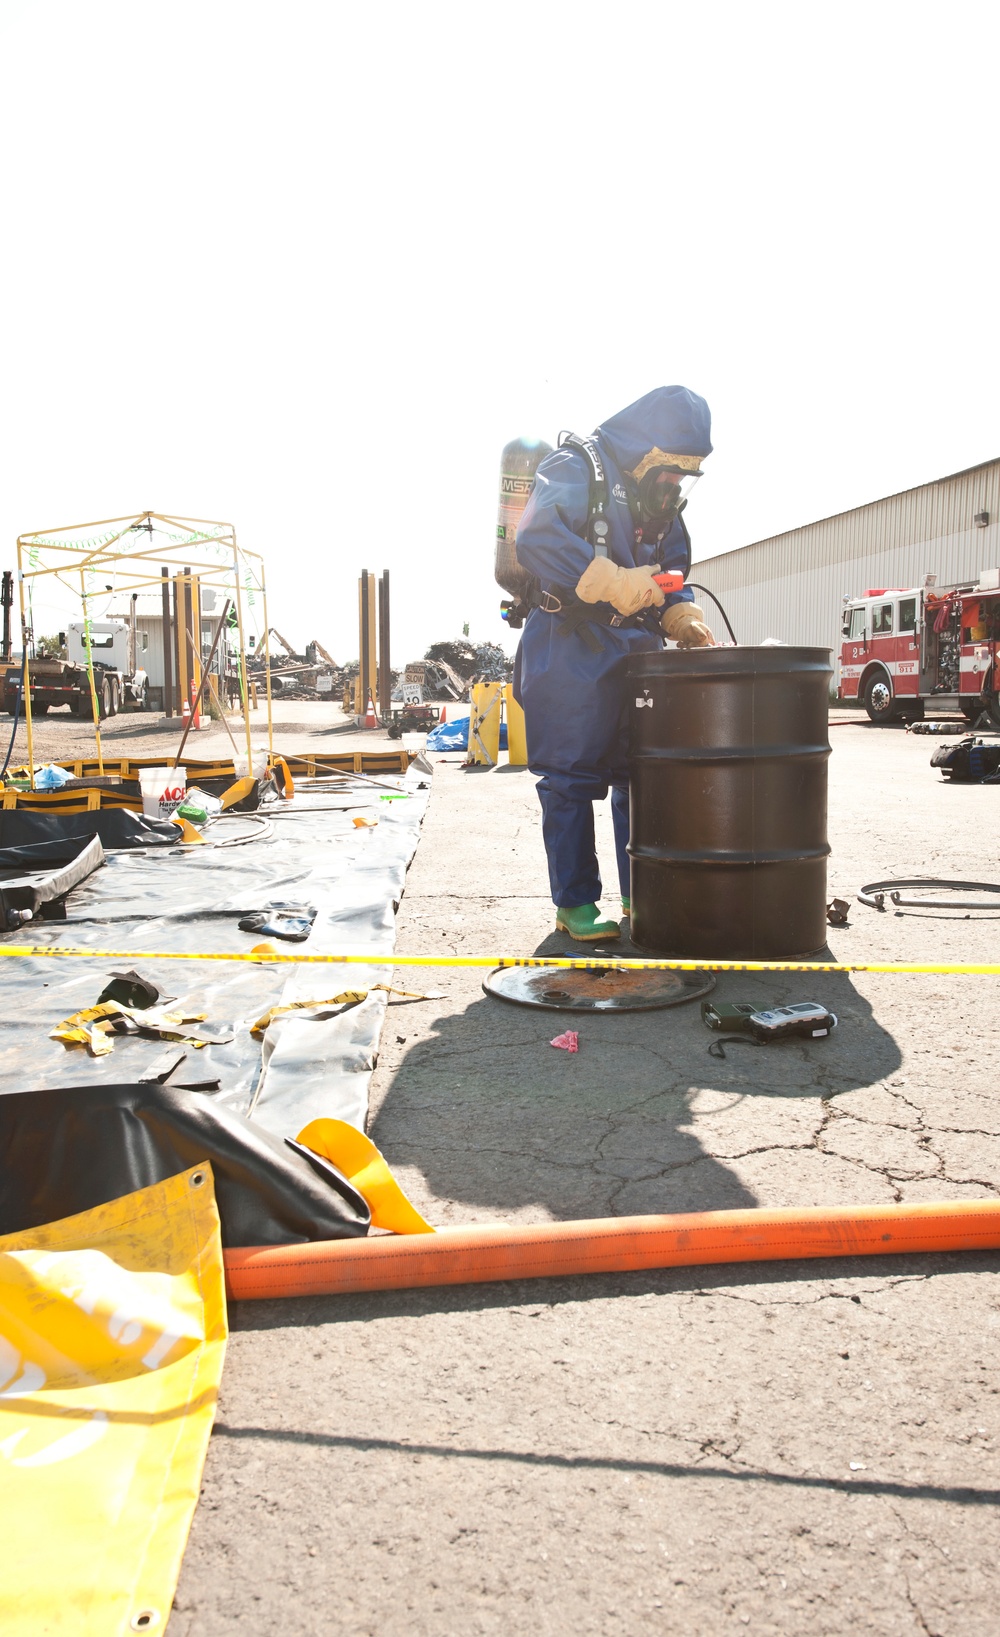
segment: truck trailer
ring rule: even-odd
[[[103,719],[126,709],[147,710],[147,673],[136,664],[137,649],[146,636],[135,632],[134,625],[117,619],[70,622],[65,637],[68,659],[28,657],[32,716],[44,715],[52,708],[68,705],[76,716],[87,719],[93,714],[88,667],[88,629],[99,715]],[[14,715],[21,675],[21,663],[12,664],[3,681],[3,706],[8,715]]]

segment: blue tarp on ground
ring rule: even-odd
[[[470,717],[466,715],[440,724],[429,732],[425,746],[429,750],[445,751],[468,750]],[[499,749],[507,749],[507,723],[501,723]]]

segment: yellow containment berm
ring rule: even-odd
[[[164,1632],[199,1491],[225,1353],[227,1326],[220,1231],[211,1167],[205,1163],[160,1183],[58,1222],[0,1238],[0,1539],[4,1545],[0,1588],[0,1629],[6,1637],[107,1637],[110,1633]]]

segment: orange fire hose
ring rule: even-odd
[[[585,1220],[533,1225],[482,1224],[442,1229],[432,1234],[386,1235],[373,1238],[229,1249],[224,1254],[229,1295],[236,1300],[338,1294],[479,1282],[753,1261],[1000,1248],[1000,1201],[965,1200],[947,1203],[732,1210]]]

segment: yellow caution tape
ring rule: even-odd
[[[358,1004],[367,998],[369,990],[347,990],[325,1000],[304,1000],[271,1007],[251,1025],[250,1032],[252,1036],[263,1036],[270,1024],[279,1017],[300,1010],[310,1009],[315,1010],[342,1004]]]
[[[148,1009],[141,1010],[118,1002],[108,1002],[85,1009],[64,1020],[50,1032],[50,1038],[68,1045],[83,1044],[93,1056],[108,1055],[113,1049],[115,1020],[122,1017],[130,1019],[142,1028],[165,1039],[180,1041],[195,1047],[203,1047],[207,1042],[184,1031],[182,1024],[205,1020],[207,1013],[190,1011],[176,1012]]]
[[[275,964],[337,964],[391,967],[467,968],[543,968],[598,971],[780,972],[963,975],[1000,976],[1000,963],[930,962],[892,962],[736,961],[697,959],[578,958],[551,956],[422,956],[374,953],[284,953],[269,945],[247,952],[215,951],[207,952],[106,949],[0,944],[0,958],[119,960],[172,960]]]
[[[371,992],[380,991],[410,999],[421,1000],[441,997],[406,991],[382,983],[374,985],[369,989],[343,991],[327,999],[302,1000],[272,1007],[250,1026],[250,1035],[262,1037],[271,1023],[281,1016],[297,1011],[309,1009],[321,1009],[340,1004],[358,1004],[365,1000]]]

